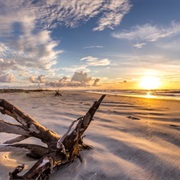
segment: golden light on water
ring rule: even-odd
[[[151,95],[151,92],[149,90],[144,97],[147,98],[154,98],[156,96]]]
[[[143,89],[151,90],[152,89],[158,89],[160,87],[161,83],[159,78],[154,76],[146,76],[142,77],[139,83],[139,87]]]

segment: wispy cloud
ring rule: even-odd
[[[95,46],[86,46],[82,48],[84,49],[88,49],[99,48],[103,48],[103,46],[97,45]]]
[[[75,27],[89,20],[94,17],[98,19],[96,27],[94,27],[93,31],[101,31],[107,28],[112,28],[119,25],[124,15],[129,12],[131,6],[129,0],[94,0],[96,1],[88,0],[52,0],[48,1],[40,0],[36,1],[16,0],[7,0],[0,3],[1,8],[0,19],[1,24],[0,27],[0,56],[3,60],[3,63],[1,60],[1,71],[7,71],[9,66],[25,70],[31,68],[33,73],[41,70],[50,71],[57,62],[58,57],[64,51],[56,49],[61,43],[51,37],[51,33],[56,26]],[[92,46],[87,48],[102,48],[102,46]],[[104,64],[109,61],[104,60]],[[96,65],[92,62],[88,64]],[[102,60],[99,65],[103,64]]]
[[[70,67],[66,67],[60,68],[58,69],[68,72],[73,72],[80,71],[89,72],[90,71],[87,67],[87,65],[74,65]]]
[[[90,0],[59,0],[45,1],[41,0],[37,1],[16,0],[10,1],[12,0],[8,0],[1,2],[1,8],[4,16],[0,16],[1,26],[1,31],[4,35],[9,36],[7,35],[13,31],[12,25],[18,25],[25,31],[30,31],[35,27],[41,27],[45,29],[50,29],[55,27],[59,25],[70,27],[75,27],[80,23],[85,22],[94,17],[98,15],[99,19],[97,26],[93,30],[102,30],[106,28],[112,28],[120,24],[121,20],[126,13],[128,13],[131,7],[129,0],[98,0],[94,1]]]
[[[96,57],[91,56],[87,56],[80,59],[81,64],[78,65],[74,65],[69,67],[65,67],[59,68],[59,70],[69,72],[74,72],[72,73],[80,71],[86,72],[90,72],[90,67],[93,66],[106,66],[110,64],[111,62],[110,60],[106,58],[101,58],[103,59]]]
[[[169,50],[175,52],[173,51],[178,51],[179,52],[180,43],[180,39],[177,38],[173,40],[168,40],[164,42],[160,42],[156,43],[156,47],[163,49],[167,50],[165,51]]]
[[[127,31],[113,33],[112,36],[119,39],[136,40],[147,41],[151,42],[156,41],[159,39],[166,38],[180,33],[180,24],[178,23],[173,22],[167,27],[163,27],[147,24],[145,24],[141,26],[137,26],[133,27],[130,31],[126,30]]]
[[[104,2],[104,6],[102,8],[104,12],[102,17],[100,18],[98,22],[98,26],[93,29],[95,31],[101,31],[108,27],[108,28],[112,29],[116,26],[119,25],[121,21],[124,16],[124,15],[128,13],[131,7],[129,0],[110,0],[112,1],[108,1]]]
[[[0,42],[0,54],[1,56],[5,56],[8,49],[8,48],[5,44]]]
[[[133,45],[135,47],[140,49],[141,48],[147,44],[145,43],[137,43]]]
[[[88,57],[84,57],[79,60],[84,61],[85,61],[87,66],[106,66],[110,64],[110,60],[106,58],[104,59],[96,58],[98,57],[86,56]]]
[[[17,63],[13,60],[7,60],[5,61],[4,59],[0,59],[0,71],[1,71],[5,70],[9,68],[13,69],[13,66],[17,65],[15,64]]]

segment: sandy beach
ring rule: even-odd
[[[51,176],[51,179],[56,180],[60,179],[69,180],[120,180],[157,180],[161,179],[166,180],[177,180],[180,176],[180,101],[138,98],[133,97],[115,96],[107,95],[86,132],[85,143],[93,146],[92,150],[82,152],[83,163],[81,163],[78,159],[70,165],[60,169]],[[85,114],[90,107],[101,95],[89,93],[81,91],[62,91],[62,96],[53,97],[54,92],[48,91],[43,92],[31,92],[27,93],[23,92],[7,93],[1,93],[0,97],[7,100],[21,109],[29,115],[36,119],[39,123],[61,135],[65,133],[72,121]],[[34,164],[35,160],[26,157],[22,150],[17,152],[0,152],[0,179],[4,180],[8,179],[8,173],[12,171],[17,165],[24,163],[26,168]],[[0,135],[0,141],[1,145],[6,139],[11,139],[15,135],[2,133]],[[42,144],[38,139],[30,138],[22,142]],[[9,122],[15,122],[13,119],[7,116],[0,114],[0,118]]]

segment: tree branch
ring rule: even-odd
[[[0,111],[2,114],[6,114],[12,117],[20,123],[27,132],[29,132],[30,135],[40,139],[49,146],[53,146],[51,145],[58,140],[60,136],[54,132],[47,129],[43,126],[40,124],[35,120],[29,116],[27,115],[19,109],[7,101],[3,99],[0,99]]]
[[[31,152],[27,155],[31,157],[40,159],[23,175],[17,175],[24,169],[24,165],[18,166],[13,172],[9,174],[11,179],[32,179],[41,180],[41,179],[45,180],[49,179],[50,174],[57,169],[57,167],[61,166],[65,164],[73,162],[78,156],[81,160],[80,152],[82,149],[89,146],[84,145],[82,140],[82,136],[92,120],[94,115],[105,96],[106,95],[102,95],[100,99],[94,102],[92,106],[85,115],[72,122],[67,131],[60,139],[59,135],[47,129],[36,121],[24,113],[16,107],[8,102],[4,100],[0,99],[0,112],[11,116],[15,118],[18,122],[22,124],[22,126],[14,125],[1,120],[1,124],[3,125],[1,132],[9,132],[11,133],[16,132],[19,127],[21,131],[21,136],[6,142],[5,143],[9,142],[12,143],[20,141],[25,137],[22,133],[30,133],[27,135],[36,137],[40,139],[48,145],[48,148],[42,146],[31,144],[0,144],[0,151],[12,151],[13,149],[24,148]],[[70,132],[73,126],[77,122],[76,128]],[[5,130],[5,126],[10,128],[12,130]]]
[[[31,157],[35,159],[39,159],[40,158],[46,154],[47,154],[49,150],[48,149],[48,148],[38,145],[32,144],[0,144],[0,152],[9,152],[16,151],[20,149],[24,149],[29,151],[28,152],[27,156]]]
[[[13,144],[13,143],[22,141],[30,137],[31,136],[19,136],[10,140],[5,141],[3,144]]]
[[[4,132],[9,133],[17,134],[26,136],[30,134],[22,127],[22,126],[9,123],[4,121],[5,120],[0,120],[0,132]]]

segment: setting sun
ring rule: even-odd
[[[159,78],[154,76],[146,76],[142,77],[139,83],[139,87],[141,88],[150,90],[151,89],[156,89],[160,87],[161,83]]]

